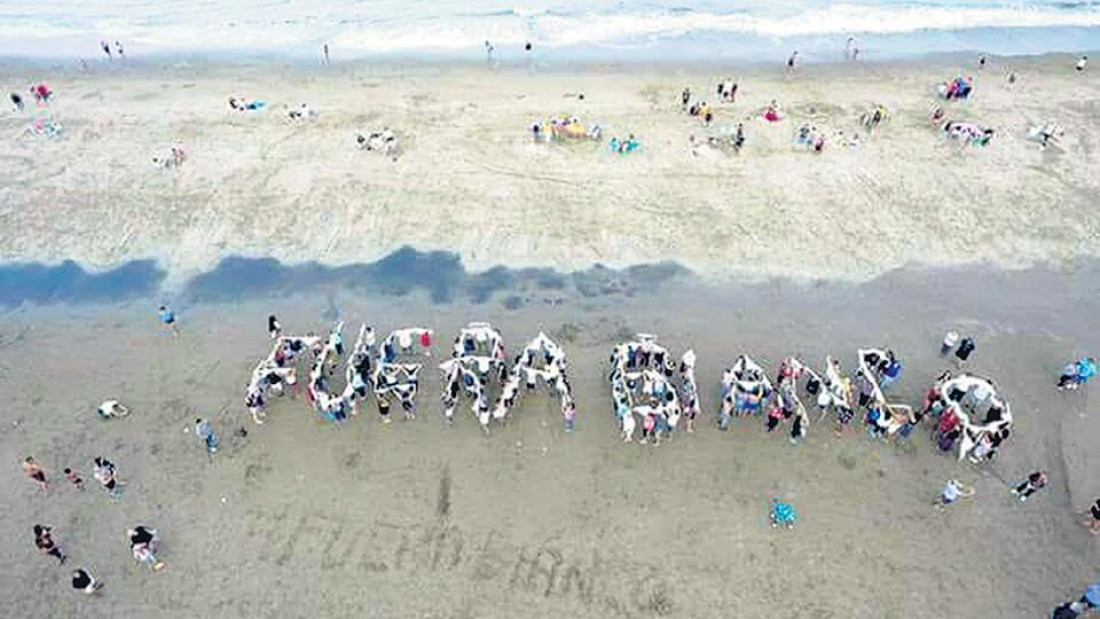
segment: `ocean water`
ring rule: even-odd
[[[887,59],[919,54],[979,51],[994,54],[1030,54],[1100,49],[1100,0],[1044,0],[1033,2],[963,1],[849,0],[838,4],[822,0],[774,0],[770,2],[695,0],[649,0],[635,3],[604,0],[471,0],[236,0],[232,2],[160,0],[50,0],[43,2],[0,0],[0,56],[103,58],[98,41],[122,41],[129,55],[273,55],[316,60],[323,43],[329,43],[333,60],[379,57],[485,59],[484,41],[491,41],[501,62],[572,60],[645,61],[676,59],[714,59],[783,60],[795,48],[809,61],[841,60],[848,37],[854,36],[865,59]]]

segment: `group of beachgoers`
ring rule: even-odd
[[[634,340],[621,344],[613,349],[610,359],[612,368],[608,378],[611,384],[613,410],[625,442],[632,442],[639,422],[642,430],[641,443],[659,445],[662,440],[670,438],[683,417],[687,432],[694,432],[694,423],[700,411],[695,372],[696,354],[690,349],[679,358],[679,366],[666,348],[657,343],[657,336],[650,334],[638,334]],[[679,374],[679,387],[673,381]]]
[[[157,530],[143,525],[138,525],[126,531],[133,558],[140,564],[148,566],[154,572],[160,572],[166,565],[158,556],[160,537]],[[55,537],[53,525],[35,524],[32,528],[35,546],[43,555],[57,559],[59,567],[69,561],[69,555]],[[95,457],[93,461],[93,476],[110,498],[117,500],[121,497],[123,484],[118,478],[116,464],[103,457]],[[27,456],[21,464],[23,472],[35,485],[42,494],[49,495],[53,482],[46,470],[33,456]],[[74,589],[88,595],[97,594],[104,584],[91,573],[89,567],[78,567],[71,572],[71,584]],[[67,466],[63,472],[64,479],[73,491],[83,493],[86,489],[84,480],[79,471]]]
[[[371,326],[361,325],[345,365],[343,387],[335,390],[330,388],[331,378],[344,359],[343,322],[336,323],[324,338],[311,333],[304,336],[282,335],[282,326],[273,314],[268,321],[269,334],[275,343],[269,355],[258,363],[246,388],[245,404],[257,424],[265,422],[268,395],[282,396],[289,390],[298,391],[297,369],[300,355],[308,354],[311,358],[306,393],[308,402],[323,419],[334,422],[346,421],[350,415],[358,415],[360,402],[373,393],[382,421],[391,422],[390,412],[394,405],[399,405],[407,419],[414,418],[422,364],[407,360],[418,353],[431,356],[432,330],[419,327],[410,327],[393,331],[376,347],[376,334]]]
[[[558,397],[566,431],[571,432],[574,427],[576,406],[566,372],[567,366],[565,351],[542,331],[509,364],[503,338],[499,332],[488,323],[474,322],[462,328],[453,345],[452,358],[440,364],[443,411],[444,418],[449,422],[453,419],[455,409],[463,395],[469,398],[471,411],[482,428],[487,432],[491,420],[504,421],[516,405],[523,392],[535,392],[540,383]],[[490,385],[494,379],[500,384],[500,392],[490,408]]]
[[[342,333],[344,322],[337,322],[323,338],[312,333],[305,336],[285,336],[276,316],[269,316],[268,331],[275,343],[270,353],[255,367],[245,392],[245,404],[256,423],[264,423],[269,395],[282,396],[289,390],[297,391],[297,368],[301,354],[310,355],[307,400],[323,420],[340,423],[359,412],[360,402],[373,394],[382,422],[391,423],[391,409],[399,405],[407,421],[415,418],[422,359],[432,357],[433,330],[423,327],[407,327],[392,331],[378,346],[373,328],[361,324],[355,344],[346,359]],[[558,396],[567,431],[572,431],[576,409],[566,372],[566,357],[563,349],[541,331],[509,365],[503,337],[491,324],[474,322],[461,329],[453,344],[451,358],[439,365],[442,388],[443,418],[451,423],[460,399],[465,394],[471,401],[471,412],[482,428],[488,431],[490,420],[503,421],[516,405],[523,385],[529,393],[542,384]],[[332,377],[341,363],[345,363],[342,388],[330,388]],[[499,394],[494,401],[490,393],[491,381],[499,383]]]

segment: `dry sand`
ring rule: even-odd
[[[1100,432],[1090,390],[1065,395],[1052,389],[1056,372],[1067,356],[1100,347],[1091,319],[1097,313],[1097,267],[1064,274],[1038,270],[1007,274],[987,269],[946,273],[900,272],[869,284],[803,287],[781,282],[714,290],[668,284],[658,296],[573,298],[551,308],[536,298],[516,312],[494,303],[434,305],[417,298],[359,298],[335,290],[326,299],[265,299],[186,307],[181,338],[175,341],[158,327],[146,301],[120,307],[24,307],[0,319],[0,389],[8,399],[0,415],[0,492],[10,499],[0,504],[0,594],[7,617],[426,617],[435,618],[582,617],[815,617],[860,618],[1038,617],[1096,577],[1100,546],[1077,522],[1079,511],[1099,493],[1095,447]],[[467,414],[449,428],[440,423],[436,376],[428,374],[417,421],[383,426],[371,412],[338,428],[321,422],[299,401],[277,401],[265,426],[253,427],[241,405],[242,389],[254,361],[268,350],[265,315],[274,310],[289,330],[322,329],[335,310],[352,325],[364,319],[383,329],[417,321],[435,326],[444,341],[466,320],[488,319],[499,325],[513,349],[541,328],[573,336],[566,343],[580,407],[577,432],[565,435],[551,397],[525,398],[513,422],[485,438]],[[983,473],[935,453],[924,431],[906,448],[883,445],[854,430],[839,440],[818,424],[799,448],[763,431],[762,420],[738,421],[727,435],[712,428],[721,369],[742,351],[773,365],[792,351],[817,361],[830,351],[850,361],[857,346],[890,344],[907,363],[897,394],[915,404],[944,362],[936,355],[940,334],[951,325],[979,338],[974,370],[996,377],[1017,412],[1017,432],[999,460]],[[655,331],[674,350],[697,349],[705,416],[698,431],[657,448],[620,444],[611,420],[605,376],[607,352],[622,332]],[[37,494],[16,463],[34,453],[52,473],[73,464],[90,476],[90,458],[103,454],[116,462],[128,484],[123,499],[113,503],[95,487],[81,495],[58,483],[49,498]],[[88,565],[108,583],[101,599],[87,600],[70,590],[66,571],[34,551],[30,526],[51,523],[77,565]],[[137,568],[129,554],[123,531],[138,522],[162,529],[167,569],[159,575]],[[1037,468],[1050,471],[1051,487],[1024,506],[1013,500],[1004,482]],[[946,478],[954,476],[977,486],[977,496],[939,514],[929,504]],[[215,418],[224,449],[209,463],[189,428],[198,415]],[[794,532],[767,527],[767,503],[775,495],[792,500],[803,520]],[[134,410],[127,419],[101,422],[91,407],[116,394]],[[251,432],[246,444],[236,447],[227,435],[243,423]]]
[[[614,266],[673,259],[710,278],[771,275],[862,280],[907,263],[954,264],[987,261],[1012,266],[1100,253],[1100,216],[1095,207],[1099,87],[1093,73],[1077,74],[1066,56],[992,62],[983,72],[945,60],[898,65],[806,66],[788,78],[779,69],[649,68],[542,71],[457,66],[440,68],[351,65],[323,68],[257,64],[65,68],[9,63],[0,68],[0,86],[24,92],[31,81],[47,80],[57,93],[51,109],[65,134],[57,140],[22,135],[30,114],[0,116],[0,260],[56,262],[68,258],[97,270],[142,256],[160,260],[175,285],[230,253],[342,264],[374,260],[403,245],[454,250],[475,271],[495,265],[584,268],[597,261]],[[973,100],[948,106],[948,117],[993,126],[998,134],[989,148],[959,150],[926,122],[934,84],[960,74],[977,76]],[[643,151],[628,157],[613,156],[604,145],[538,146],[524,132],[531,121],[560,113],[572,113],[603,126],[607,136],[637,134]],[[876,101],[889,106],[894,119],[857,149],[831,145],[821,157],[793,148],[792,135],[803,121],[829,131],[854,132],[858,115]],[[739,77],[742,92],[736,105],[717,104],[717,127],[709,131],[680,111],[679,92],[687,84],[713,102],[713,85],[722,77]],[[745,119],[749,143],[740,158],[691,157],[687,138],[729,129]],[[407,150],[397,163],[354,149],[353,133],[385,126],[397,131]],[[1064,151],[1041,152],[1023,138],[1028,123],[1059,120],[1068,130]],[[154,168],[150,158],[164,155],[178,139],[192,156],[179,172]],[[293,126],[284,120],[281,106],[305,101],[320,113],[315,122]],[[268,101],[266,113],[230,112],[226,98],[236,93]],[[770,127],[756,113],[775,98],[788,119]],[[1010,63],[1021,79],[1012,87],[1003,78]]]

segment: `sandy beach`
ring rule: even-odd
[[[1052,387],[1062,360],[1100,346],[1090,321],[1099,309],[1100,267],[1083,261],[1071,272],[1041,268],[1013,273],[992,269],[902,270],[865,284],[772,282],[719,287],[669,282],[655,295],[579,294],[571,287],[555,290],[553,306],[536,294],[516,311],[503,306],[504,292],[484,302],[431,303],[423,293],[400,297],[352,294],[339,288],[310,297],[235,298],[183,307],[182,336],[176,341],[157,325],[148,299],[124,305],[26,306],[0,318],[0,388],[9,400],[0,415],[0,459],[13,464],[33,453],[52,474],[74,464],[88,476],[92,456],[113,458],[128,486],[115,503],[93,486],[82,494],[59,483],[44,497],[10,464],[0,480],[0,543],[8,559],[0,564],[0,594],[11,617],[223,616],[228,617],[846,617],[861,618],[1038,617],[1094,579],[1100,546],[1078,523],[1079,513],[1099,493],[1095,447],[1100,431],[1090,391],[1059,393]],[[267,425],[254,427],[239,401],[251,367],[271,346],[263,325],[272,310],[290,331],[322,330],[335,318],[385,329],[412,323],[431,324],[444,340],[468,320],[491,319],[514,348],[542,328],[566,345],[579,406],[577,431],[566,436],[551,397],[526,397],[513,422],[485,437],[465,411],[450,428],[439,419],[437,375],[427,374],[418,420],[382,425],[372,410],[338,428],[320,421],[301,399],[274,402]],[[948,327],[961,328],[979,340],[973,371],[996,377],[1017,413],[1015,436],[995,464],[981,471],[936,452],[925,429],[905,447],[883,444],[854,429],[840,439],[817,423],[801,447],[764,432],[762,419],[739,420],[728,434],[713,428],[721,370],[739,353],[748,351],[770,367],[792,352],[817,362],[828,352],[850,361],[859,346],[889,344],[907,364],[896,396],[916,404],[946,362],[936,354],[941,333]],[[608,405],[607,352],[625,333],[655,331],[672,350],[696,349],[704,415],[697,432],[656,448],[620,444]],[[29,532],[33,522],[50,523],[76,564],[87,565],[107,583],[101,598],[85,599],[69,590],[64,570],[35,552]],[[153,575],[130,558],[123,531],[139,522],[162,530],[166,571]],[[1052,486],[1024,506],[1011,497],[1006,484],[1036,468],[1049,470]],[[948,476],[975,485],[978,495],[941,514],[929,505]],[[766,506],[775,495],[792,501],[802,518],[794,532],[769,529]],[[221,451],[209,462],[189,425],[200,415],[212,419],[224,439]],[[117,393],[133,409],[128,418],[104,422],[92,412],[99,401]],[[243,444],[228,436],[240,425],[251,431]]]
[[[402,246],[456,251],[468,268],[548,266],[566,270],[673,260],[714,281],[774,276],[862,281],[906,264],[953,265],[983,262],[1015,268],[1100,254],[1100,217],[1092,206],[1097,189],[1096,108],[1100,87],[1091,74],[1076,74],[1071,56],[992,60],[982,71],[971,58],[860,65],[806,65],[788,77],[776,66],[749,69],[591,66],[581,70],[446,65],[436,68],[352,63],[321,67],[271,62],[235,65],[196,63],[65,66],[12,62],[0,68],[4,90],[26,92],[27,85],[44,79],[56,92],[50,108],[0,114],[0,261],[73,261],[100,270],[135,259],[151,257],[169,271],[168,287],[176,286],[228,255],[269,256],[291,264],[311,259],[334,265],[372,261]],[[961,149],[927,122],[935,83],[960,75],[975,76],[975,95],[970,101],[945,105],[947,118],[973,121],[997,130],[990,147]],[[564,112],[603,126],[605,136],[636,135],[643,147],[629,156],[613,155],[604,144],[534,145],[525,130],[531,122]],[[748,143],[740,156],[692,156],[688,140],[730,130],[744,121]],[[390,126],[405,147],[398,161],[355,149],[354,134]],[[877,102],[889,107],[891,119],[858,147],[843,148],[835,132],[855,133],[859,114]],[[1050,121],[1066,126],[1064,148],[1041,151],[1024,137],[1029,124]],[[679,93],[687,85],[716,107],[711,129],[680,111]],[[818,156],[793,146],[792,137],[805,121],[831,136],[825,152]],[[48,114],[63,127],[59,138],[24,135],[30,120]],[[729,77],[741,83],[737,103],[719,105],[712,94],[717,80]],[[151,165],[179,140],[190,157],[177,171]],[[319,113],[314,122],[288,123],[282,106],[306,102]],[[226,100],[234,94],[267,101],[266,112],[231,112]],[[769,126],[758,112],[774,98],[787,119]],[[1020,79],[1010,86],[1004,78],[1010,68]]]

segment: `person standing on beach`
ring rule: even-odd
[[[1098,498],[1090,507],[1087,511],[1087,517],[1084,523],[1090,530],[1093,535],[1097,535],[1100,534],[1100,498]]]
[[[1041,471],[1036,471],[1031,474],[1021,483],[1016,487],[1012,489],[1012,493],[1017,496],[1021,502],[1025,502],[1030,496],[1047,485],[1047,478],[1045,472]]]
[[[51,534],[52,528],[47,526],[35,524],[33,528],[35,536],[35,546],[44,554],[55,557],[59,560],[59,565],[64,563],[68,558],[53,539]]]
[[[179,330],[175,313],[166,305],[160,305],[158,308],[158,316],[161,322],[167,326],[175,337],[179,337]]]
[[[48,484],[46,478],[45,472],[33,457],[28,456],[21,465],[24,472],[31,480],[35,482],[38,488],[44,492],[48,492]]]
[[[959,339],[958,331],[950,330],[945,335],[941,345],[940,354],[941,356],[945,356],[954,349],[957,344]]]
[[[70,468],[66,468],[63,471],[67,480],[71,482],[76,489],[81,491],[85,490],[84,482],[77,472]]]
[[[165,563],[161,561],[155,556],[159,542],[158,530],[139,525],[127,531],[127,535],[130,541],[133,555],[136,561],[150,565],[152,571],[160,571],[165,567]]]
[[[102,583],[96,580],[89,572],[82,568],[78,568],[72,572],[72,587],[77,590],[81,591],[87,595],[92,595],[97,593],[102,587]]]
[[[122,60],[124,59],[124,50],[121,42],[116,40],[115,43],[116,50],[119,58]]]
[[[495,50],[493,44],[488,40],[484,40],[484,50],[485,48],[487,62],[491,63],[493,60],[493,54]]]
[[[966,336],[960,341],[958,347],[955,352],[957,366],[961,367],[968,361],[969,357],[976,348],[976,344],[973,338]]]
[[[883,370],[879,385],[881,390],[885,391],[888,387],[898,380],[902,372],[902,365],[900,361],[894,358],[892,354],[888,357],[887,365]]]
[[[1088,59],[1086,55],[1079,56],[1079,58],[1075,66],[1076,71],[1081,72],[1085,70],[1087,63]]]
[[[105,40],[101,40],[100,45],[103,52],[107,55],[109,60],[113,59],[112,58],[112,53],[109,44]]]
[[[794,51],[788,59],[787,64],[787,68],[788,72],[793,72],[795,69],[799,61],[799,51]]]
[[[195,426],[194,430],[196,435],[203,441],[208,454],[212,455],[216,453],[219,445],[219,442],[212,426],[209,422],[201,418],[197,418],[195,422]]]
[[[12,106],[14,111],[19,112],[24,111],[25,105],[21,95],[15,92],[11,92],[9,96]]]
[[[271,339],[275,339],[281,335],[282,329],[281,325],[274,314],[268,316],[268,329]]]
[[[330,64],[330,56],[329,45],[326,41],[322,46],[323,58],[323,62],[326,66]]]
[[[116,498],[120,496],[122,491],[122,485],[117,478],[117,470],[114,464],[105,458],[101,457],[94,458],[93,476],[110,495]]]

